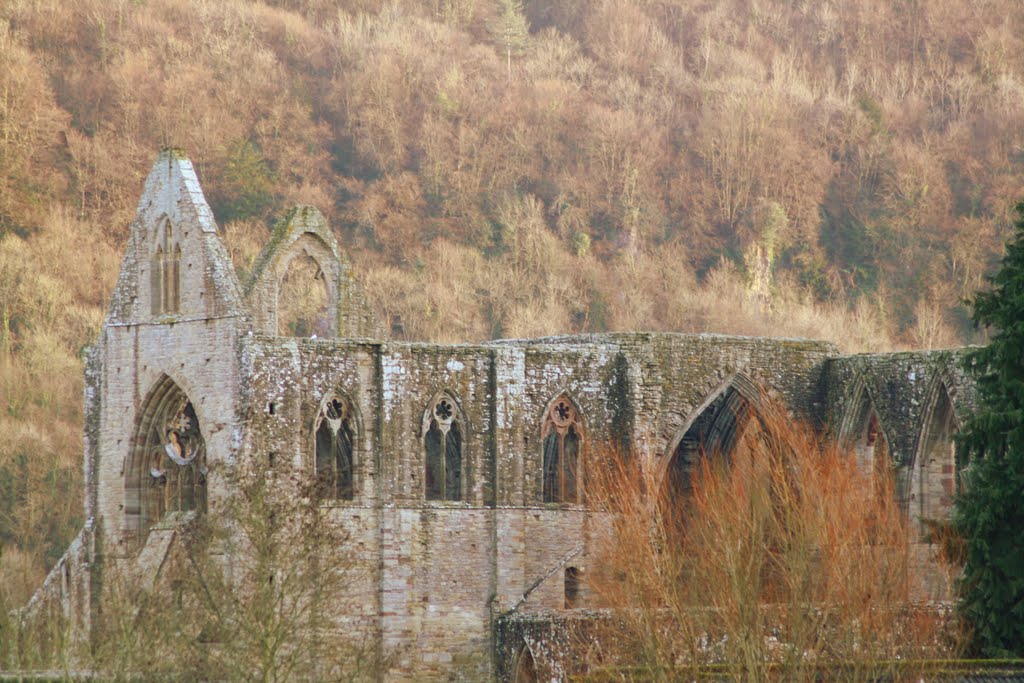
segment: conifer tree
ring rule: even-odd
[[[494,41],[506,54],[509,83],[511,83],[511,59],[513,55],[522,55],[529,41],[529,26],[520,0],[498,0],[498,16],[489,24],[488,29]]]
[[[1018,205],[1014,237],[1007,246],[1000,270],[990,279],[991,291],[977,293],[973,303],[975,325],[988,327],[994,332],[989,344],[968,354],[963,364],[977,379],[978,402],[975,414],[966,423],[959,436],[960,460],[969,465],[963,476],[963,486],[955,505],[954,522],[966,545],[966,562],[961,582],[960,610],[972,627],[974,643],[981,654],[991,657],[1024,656],[1024,202]]]

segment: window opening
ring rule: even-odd
[[[330,313],[328,309],[329,300],[325,275],[316,260],[308,254],[304,252],[296,255],[290,262],[278,288],[278,335],[283,336],[308,337],[333,337],[330,327]]]
[[[128,524],[143,536],[149,528],[170,513],[196,510],[205,512],[207,475],[205,443],[193,405],[173,381],[166,377],[152,392],[143,412],[126,482],[126,511]]]
[[[164,222],[157,246],[152,258],[151,269],[152,314],[157,315],[169,313],[177,313],[180,309],[180,271],[181,251],[180,244],[175,243],[172,224],[169,220]]]
[[[564,607],[567,609],[572,609],[578,606],[581,577],[581,571],[576,567],[566,567],[564,574]]]
[[[456,501],[461,500],[462,437],[454,403],[450,398],[442,397],[433,404],[429,426],[424,439],[426,462],[426,499]]]
[[[881,494],[889,483],[888,478],[890,474],[890,457],[888,443],[877,414],[872,408],[866,407],[866,414],[862,422],[862,427],[854,444],[854,452],[860,469],[871,476],[877,494]]]
[[[543,476],[542,497],[544,502],[573,503],[578,502],[579,476],[579,453],[582,440],[582,429],[578,412],[570,400],[561,396],[550,407],[542,429],[543,455]]]
[[[353,499],[353,458],[355,438],[355,422],[352,408],[349,402],[334,396],[325,401],[318,416],[315,432],[315,464],[318,490],[322,496],[348,500]]]
[[[916,515],[923,519],[945,519],[949,516],[957,486],[957,468],[954,436],[959,430],[954,410],[945,386],[940,386],[938,395],[926,425],[916,469],[916,484],[911,494],[918,497]]]

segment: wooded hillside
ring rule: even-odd
[[[294,202],[314,203],[326,213],[387,326],[396,338],[450,341],[622,328],[829,337],[848,350],[949,345],[973,339],[960,300],[981,286],[1011,228],[1011,208],[1024,192],[1024,6],[1016,0],[532,0],[348,0],[6,0],[0,4],[0,540],[0,590],[12,602],[23,600],[81,523],[81,354],[101,322],[145,173],[161,146],[182,146],[194,161],[243,278],[277,217]]]

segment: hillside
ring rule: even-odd
[[[386,325],[396,338],[450,341],[582,331],[643,329],[807,336],[834,339],[846,350],[941,346],[974,340],[960,301],[982,285],[1010,231],[1012,206],[1024,195],[1024,5],[1014,0],[807,0],[572,0],[518,4],[510,0],[280,0],[7,0],[0,5],[0,544],[0,601],[22,601],[80,524],[81,352],[100,326],[144,175],[159,147],[182,146],[194,161],[243,278],[276,218],[297,201],[316,204],[328,215]]]

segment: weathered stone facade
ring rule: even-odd
[[[189,161],[176,151],[163,152],[146,182],[109,315],[86,363],[86,527],[36,598],[32,609],[64,609],[84,638],[88,634],[105,565],[126,567],[143,582],[158,574],[175,533],[175,514],[189,509],[216,515],[232,492],[220,471],[268,458],[311,472],[321,467],[319,439],[335,438],[338,496],[328,502],[333,520],[351,532],[352,548],[341,549],[363,566],[358,604],[346,606],[349,627],[394,657],[384,680],[487,680],[510,670],[497,660],[517,647],[495,641],[495,619],[510,612],[528,613],[589,604],[585,576],[601,521],[580,505],[588,483],[577,476],[579,460],[598,444],[622,445],[666,477],[697,435],[716,434],[723,444],[740,428],[722,416],[758,409],[764,391],[816,425],[855,441],[863,424],[880,425],[910,506],[929,515],[945,513],[949,434],[971,405],[971,384],[957,371],[956,352],[841,357],[829,342],[694,335],[626,333],[499,341],[473,345],[442,345],[385,341],[323,217],[312,207],[297,208],[278,226],[247,283],[239,283]],[[297,255],[314,260],[328,301],[323,317],[334,334],[318,338],[278,337],[276,298],[289,264]]]

